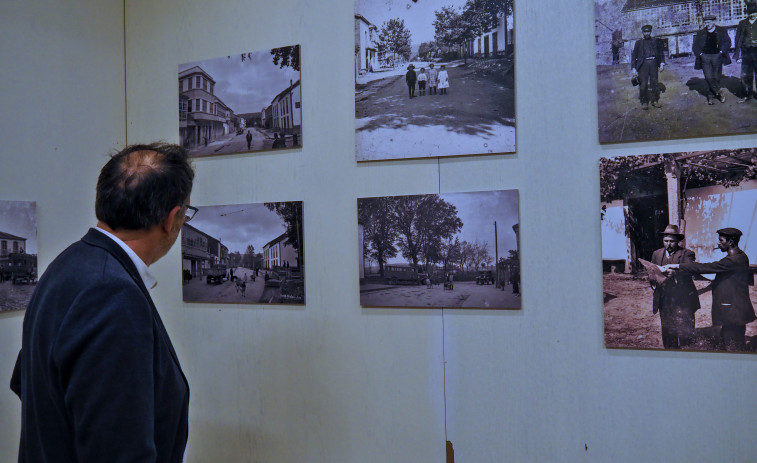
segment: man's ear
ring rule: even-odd
[[[169,211],[166,217],[161,224],[162,230],[166,233],[170,233],[174,229],[174,225],[178,216],[182,209],[182,206],[177,205]]]

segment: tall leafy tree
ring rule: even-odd
[[[293,46],[281,47],[272,49],[270,53],[273,57],[273,63],[281,68],[288,66],[292,67],[295,71],[300,71],[300,45],[295,45]]]
[[[417,195],[397,198],[397,205],[396,209],[399,238],[398,243],[404,257],[415,266],[422,257],[426,263],[435,261],[439,258],[442,240],[450,238],[462,228],[463,224],[457,214],[457,210],[455,206],[445,201],[438,195]]]
[[[379,33],[379,42],[385,47],[385,51],[393,54],[395,61],[397,56],[401,56],[406,59],[410,59],[411,49],[411,34],[408,28],[405,27],[404,20],[396,18],[384,22]]]
[[[395,199],[388,197],[358,199],[358,217],[364,228],[364,253],[375,259],[379,266],[379,274],[384,277],[384,265],[388,259],[397,256],[397,249],[394,243],[397,237],[395,207]]]

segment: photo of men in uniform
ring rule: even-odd
[[[744,104],[754,97],[754,68],[757,63],[757,3],[753,0],[595,0],[595,21],[598,110],[598,134],[600,143],[611,143],[699,137],[757,132],[757,103]]]
[[[757,148],[624,156],[600,159],[601,218],[605,347],[616,348],[742,352],[757,352],[757,325],[753,308],[757,301],[757,289],[754,285],[757,259]]]

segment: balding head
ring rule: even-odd
[[[113,230],[146,230],[158,225],[175,206],[182,206],[188,203],[191,192],[194,175],[186,150],[177,145],[162,143],[155,143],[146,145],[131,145],[114,155],[102,169],[98,180],[95,206],[97,219]]]

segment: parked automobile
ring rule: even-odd
[[[493,274],[491,270],[481,270],[476,278],[476,285],[494,284]]]
[[[227,277],[227,269],[226,265],[221,264],[217,264],[212,266],[206,274],[206,280],[207,284],[216,283],[222,283],[223,279]]]

